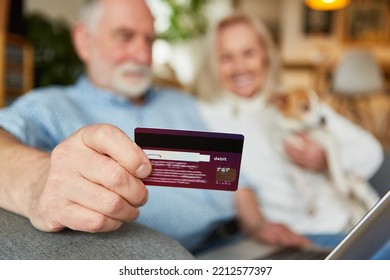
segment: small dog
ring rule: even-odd
[[[299,147],[303,145],[301,138],[296,136],[299,134],[306,134],[312,139],[323,147],[327,158],[328,172],[327,174],[317,172],[319,176],[327,176],[334,192],[343,199],[350,206],[352,215],[351,226],[360,220],[369,209],[377,202],[379,198],[374,190],[368,183],[361,179],[346,173],[341,166],[341,162],[339,148],[336,140],[327,127],[327,122],[326,118],[322,112],[322,107],[318,96],[315,91],[309,89],[297,88],[295,89],[278,93],[269,98],[269,103],[274,109],[275,115],[273,119],[275,126],[273,131],[274,141],[277,145],[277,149],[284,154],[283,142],[287,141]],[[315,212],[315,195],[311,187],[310,182],[304,182],[308,178],[304,173],[311,172],[289,161],[288,165],[293,179],[307,202],[307,210],[309,214]]]

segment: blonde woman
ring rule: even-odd
[[[237,12],[220,20],[208,34],[203,61],[200,65],[197,77],[194,84],[194,93],[200,100],[201,112],[212,130],[245,134],[245,140],[239,189],[236,198],[238,217],[243,230],[250,237],[265,243],[292,246],[306,246],[313,241],[318,244],[335,245],[343,235],[349,219],[350,214],[343,202],[328,191],[327,182],[319,180],[314,187],[317,194],[315,213],[308,213],[296,187],[293,186],[285,167],[285,162],[277,155],[267,135],[268,117],[265,101],[277,87],[279,70],[277,52],[272,39],[265,25],[256,18],[244,13]],[[365,178],[370,178],[381,164],[383,157],[382,149],[378,142],[372,135],[349,122],[328,107],[323,106],[331,130],[335,132],[342,146],[343,167],[353,173]],[[326,172],[327,160],[322,147],[307,137],[302,135],[303,149],[286,143],[285,150],[290,160],[304,168],[318,172]]]

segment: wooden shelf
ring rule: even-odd
[[[6,106],[9,102],[30,90],[33,86],[33,76],[34,70],[33,59],[34,55],[32,46],[24,36],[8,33],[8,25],[10,2],[9,0],[1,0],[0,3],[0,107]]]

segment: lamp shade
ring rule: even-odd
[[[350,1],[351,0],[305,0],[306,5],[310,8],[315,10],[326,11],[336,10],[344,8],[349,5]]]
[[[384,75],[377,62],[373,54],[368,50],[360,49],[362,50],[351,50],[345,53],[336,67],[333,74],[332,85],[332,89],[333,93],[343,95],[363,95],[378,92],[384,89]]]

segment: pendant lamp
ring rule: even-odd
[[[327,11],[336,10],[344,8],[349,5],[350,1],[351,0],[305,0],[306,5],[310,8],[314,10]]]

